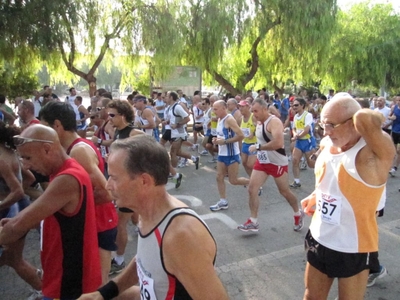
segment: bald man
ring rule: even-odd
[[[338,93],[324,107],[321,113],[321,121],[320,125],[324,132],[325,137],[321,141],[320,151],[315,165],[316,185],[315,191],[301,202],[304,212],[313,216],[309,231],[306,236],[307,254],[307,264],[305,274],[305,283],[306,287],[304,299],[327,299],[334,278],[338,278],[339,299],[363,299],[368,279],[369,271],[376,272],[380,269],[378,259],[378,231],[376,219],[376,212],[380,210],[384,204],[381,200],[386,185],[387,177],[395,151],[389,135],[380,129],[385,119],[381,113],[367,109],[362,109],[356,100],[346,93]]]
[[[88,174],[77,162],[69,157],[62,148],[56,132],[51,128],[41,125],[32,125],[23,131],[20,136],[14,136],[14,143],[21,158],[24,168],[28,168],[51,178],[49,186],[38,199],[12,219],[2,219],[0,225],[0,244],[6,245],[16,241],[41,222],[41,258],[43,274],[42,294],[47,299],[76,299],[83,293],[95,291],[101,283],[100,261],[97,246],[97,236],[92,185]]]

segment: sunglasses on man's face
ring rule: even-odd
[[[49,140],[35,139],[31,138],[23,137],[19,135],[15,135],[17,136],[13,136],[13,142],[16,147],[20,146],[26,143],[33,142],[51,143],[55,143],[54,142]]]

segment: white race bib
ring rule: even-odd
[[[326,223],[334,225],[340,225],[342,198],[335,195],[330,195],[317,190],[317,210],[320,212],[321,220]]]
[[[217,131],[216,128],[212,128],[211,130],[211,134],[212,136],[216,136],[217,135]]]
[[[139,280],[140,290],[141,300],[157,300],[154,289],[154,279],[148,276],[147,277],[146,271],[142,270],[141,266],[138,262],[137,267]]]
[[[250,128],[241,128],[242,131],[244,135],[244,137],[249,137],[250,135]]]
[[[260,164],[269,164],[270,162],[268,155],[268,151],[264,150],[260,151],[257,151],[257,158]]]

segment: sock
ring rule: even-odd
[[[172,177],[175,179],[179,178],[179,173],[177,173]]]
[[[220,198],[220,201],[225,202],[227,202],[227,199],[224,198]]]
[[[296,216],[300,216],[301,215],[301,211],[300,210],[297,212],[293,214]]]
[[[255,224],[257,223],[258,219],[259,218],[254,218],[250,217],[250,221]]]
[[[121,265],[124,261],[124,255],[116,255],[114,258],[115,262],[119,265]]]
[[[191,158],[192,161],[196,161],[197,157],[192,155]]]
[[[295,183],[300,183],[300,182],[299,178],[294,178]]]

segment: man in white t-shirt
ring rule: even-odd
[[[389,118],[389,117],[391,110],[390,108],[385,105],[386,103],[385,98],[383,97],[379,97],[377,101],[377,106],[374,111],[378,111],[383,114],[385,118],[385,122],[383,122],[382,127],[382,129],[390,135],[391,133],[391,126],[392,122]]]
[[[199,164],[199,156],[194,156],[182,151],[181,147],[183,142],[187,140],[187,133],[184,125],[188,123],[190,119],[189,115],[183,107],[178,103],[177,104],[178,97],[177,93],[171,91],[167,97],[167,102],[171,107],[168,112],[168,116],[169,124],[171,128],[171,147],[170,151],[171,161],[171,165],[176,169],[178,162],[178,156],[183,157],[187,159],[192,159],[196,166],[197,171]]]
[[[74,101],[77,95],[76,91],[74,87],[72,87],[69,89],[70,95],[66,96],[65,101],[63,102],[70,104],[73,108],[76,115],[76,120],[78,121],[81,119],[78,108]],[[80,122],[77,122],[78,126],[81,125]]]

